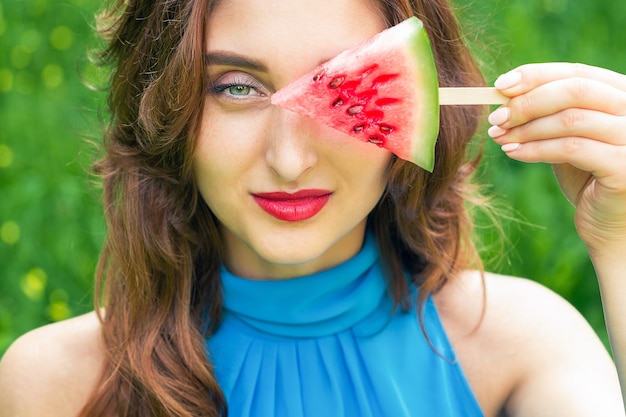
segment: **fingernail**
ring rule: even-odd
[[[518,84],[521,80],[521,73],[515,70],[510,72],[509,72],[499,76],[495,82],[494,81],[494,86],[498,89],[503,90],[508,89]]]
[[[519,143],[508,143],[501,146],[501,150],[506,153],[508,153],[516,150],[520,148],[521,144]]]
[[[505,134],[506,132],[506,130],[501,128],[498,126],[491,126],[488,130],[488,132],[487,132],[490,137],[495,138],[499,137]]]
[[[501,125],[505,123],[509,118],[510,114],[510,112],[509,108],[505,107],[500,107],[490,114],[488,118],[489,123],[493,125]]]

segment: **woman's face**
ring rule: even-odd
[[[210,18],[207,42],[209,84],[195,158],[195,173],[201,194],[219,221],[226,252],[226,265],[235,274],[256,279],[284,278],[303,275],[331,267],[353,256],[361,247],[367,217],[384,190],[390,158],[389,152],[367,143],[360,142],[313,120],[271,105],[269,96],[278,89],[344,50],[353,47],[385,28],[382,18],[366,1],[355,0],[222,0]]]

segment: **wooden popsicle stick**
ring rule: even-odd
[[[500,104],[505,103],[509,98],[500,93],[498,90],[492,87],[448,87],[444,88],[439,88],[439,105],[477,105]]]

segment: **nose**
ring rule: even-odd
[[[316,126],[316,122],[306,117],[274,106],[273,110],[271,127],[269,131],[268,145],[266,152],[266,160],[269,167],[280,180],[286,182],[294,182],[315,165],[318,159],[317,144],[319,132]]]

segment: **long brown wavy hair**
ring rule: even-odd
[[[219,327],[222,303],[219,270],[224,255],[216,220],[200,196],[193,177],[192,162],[205,96],[204,42],[209,13],[218,1],[196,0],[117,0],[101,17],[101,32],[108,45],[101,55],[103,64],[112,67],[108,103],[111,117],[104,138],[104,156],[94,165],[103,182],[103,199],[108,232],[97,271],[95,304],[100,316],[106,359],[100,382],[80,415],[93,417],[216,416],[227,415],[227,406],[206,353],[206,339]],[[469,182],[478,162],[466,156],[466,149],[477,128],[480,108],[447,106],[441,109],[441,125],[432,174],[398,158],[393,161],[386,190],[370,217],[387,271],[389,292],[398,306],[406,307],[410,289],[402,272],[407,270],[420,291],[419,304],[465,268],[481,265],[470,237],[472,223],[464,205],[476,192]],[[477,86],[485,82],[461,35],[454,13],[446,0],[374,0],[390,27],[415,14],[423,21],[430,36],[442,86]]]

